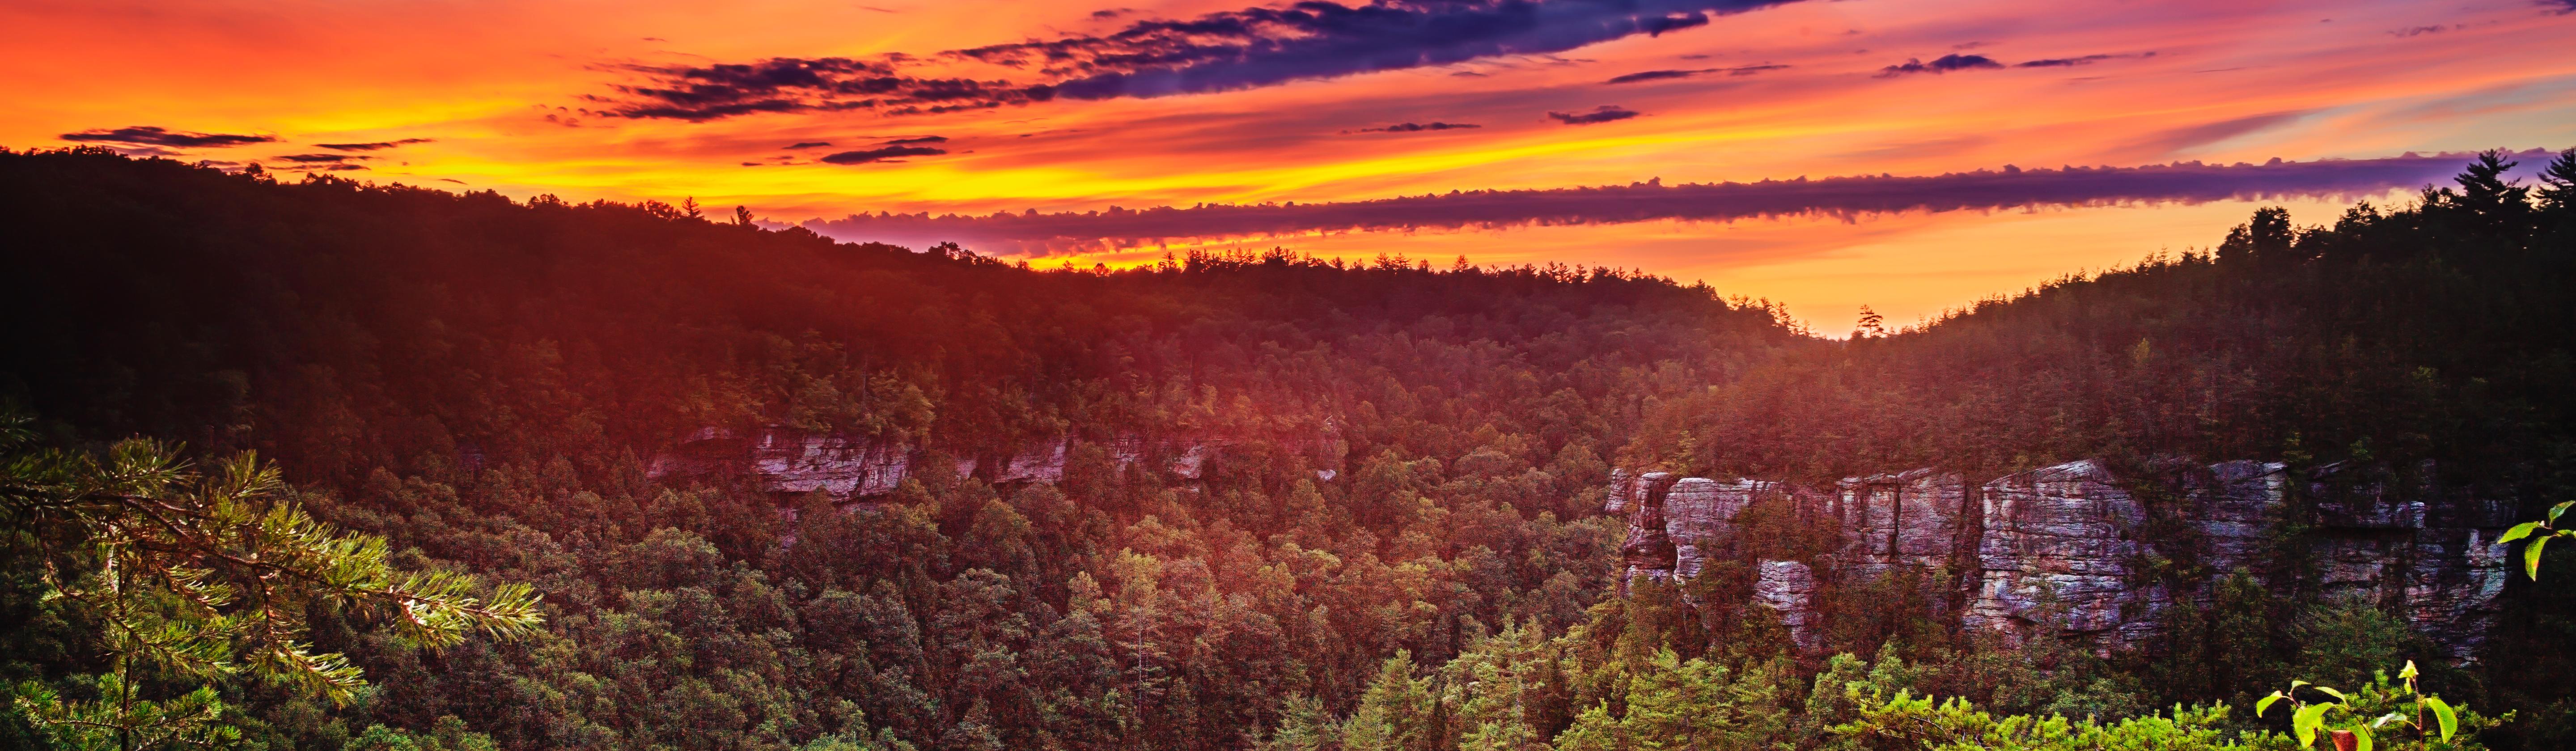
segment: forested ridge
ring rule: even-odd
[[[1918,327],[1821,339],[1772,306],[1639,273],[1563,266],[1498,268],[1393,258],[1355,265],[1288,254],[1197,254],[1134,270],[1034,270],[956,249],[847,244],[662,204],[580,203],[309,178],[301,183],[79,150],[0,154],[0,222],[12,229],[0,286],[0,394],[34,417],[28,441],[79,453],[136,435],[178,441],[200,466],[248,450],[282,469],[285,497],[331,524],[387,538],[393,568],[460,572],[541,594],[542,630],[430,649],[396,617],[318,604],[305,610],[315,651],[345,653],[371,684],[339,704],[276,681],[218,681],[240,743],[268,748],[1083,749],[1918,748],[1997,731],[2037,749],[2155,741],[2285,747],[2282,712],[2255,719],[2249,702],[2295,678],[2355,689],[2354,706],[2395,705],[2400,687],[2360,688],[2412,658],[2489,748],[2552,748],[2576,739],[2576,670],[2560,649],[2576,632],[2562,561],[2507,590],[2505,615],[2477,664],[2441,666],[2391,613],[2228,581],[2195,640],[2107,656],[2047,641],[2012,649],[1955,628],[1912,582],[1827,585],[1828,650],[1801,657],[1739,587],[1745,561],[1723,562],[1685,591],[1617,583],[1622,521],[1598,514],[1611,466],[1815,480],[1926,465],[1994,475],[2077,458],[2257,458],[2418,468],[2522,502],[2527,517],[2576,494],[2570,320],[2576,320],[2576,156],[2536,190],[2505,184],[2491,161],[2402,208],[2356,207],[2332,226],[2300,228],[2268,209],[2211,248],[1989,301]],[[924,473],[881,499],[776,498],[740,477],[648,477],[650,458],[704,427],[783,428],[899,442],[938,456],[987,455],[1072,436],[1064,483],[1003,485]],[[108,654],[91,615],[47,592],[58,529],[13,518],[0,594],[0,681],[90,692]],[[1198,480],[1112,462],[1106,444],[1127,435],[1226,437]],[[1835,532],[1786,515],[1755,521],[1766,555],[1808,556]],[[202,680],[147,670],[148,689],[182,695]],[[44,733],[13,715],[8,742],[42,748]],[[1898,691],[1970,699],[1976,708],[1909,703]],[[2063,739],[2033,729],[2027,714],[2064,715]]]

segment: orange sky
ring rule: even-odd
[[[291,167],[290,155],[344,155],[352,178],[585,199],[696,199],[789,222],[867,212],[1073,211],[1211,202],[1326,202],[1463,190],[1944,172],[2000,167],[2369,158],[2428,151],[2576,146],[2576,0],[2425,2],[1862,0],[1771,4],[1661,33],[1617,33],[1547,54],[1461,54],[1352,75],[1296,74],[1330,60],[1267,61],[1288,73],[1225,91],[1084,99],[1073,96],[939,114],[891,114],[887,106],[764,112],[696,120],[617,116],[657,102],[616,87],[671,84],[673,70],[783,58],[885,60],[902,76],[1061,85],[1069,75],[940,55],[946,51],[1013,42],[1093,38],[1149,21],[1265,7],[1243,1],[1139,2],[1101,18],[1105,4],[982,0],[746,3],[315,0],[160,2],[18,0],[0,6],[0,80],[11,81],[0,114],[0,146],[64,146],[63,135],[133,126],[275,138],[242,146],[159,147],[184,157]],[[1846,326],[1862,303],[1905,321],[2068,273],[2211,244],[2255,204],[2225,202],[1697,222],[1672,221],[1219,241],[1363,257],[1385,252],[1499,263],[1552,260],[1644,269],[1782,302],[1827,332]],[[913,155],[857,164],[822,164],[817,157],[934,136]],[[1949,71],[1883,75],[1889,66],[1950,56],[1989,62]],[[2327,222],[2342,204],[2321,198],[2286,201],[2300,222]],[[1607,104],[1637,116],[1569,126],[1548,113],[1589,114]],[[1433,121],[1478,127],[1397,134],[1354,130]],[[366,152],[319,149],[318,145],[430,139]],[[1619,85],[1608,80],[1645,71],[1711,71]],[[1650,11],[1731,5],[1637,1]],[[1239,61],[1201,71],[1229,77],[1257,67]],[[1078,259],[1141,260],[1161,253],[1145,250]],[[1589,7],[1545,0],[1549,12]]]

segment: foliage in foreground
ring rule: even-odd
[[[16,688],[15,706],[24,717],[62,749],[133,749],[227,745],[240,739],[216,684],[250,680],[345,705],[366,684],[361,670],[340,653],[316,653],[308,637],[307,613],[319,608],[375,617],[401,642],[432,648],[453,646],[473,633],[504,640],[526,637],[542,625],[535,593],[525,584],[501,585],[481,595],[475,578],[447,571],[401,572],[392,565],[384,538],[343,532],[315,519],[289,499],[278,471],[244,454],[200,473],[178,459],[175,447],[143,439],[120,441],[100,454],[33,448],[25,416],[0,411],[0,516],[19,537],[17,551],[40,565],[40,599],[57,617],[92,628],[107,671],[69,677],[58,686],[30,679]]]

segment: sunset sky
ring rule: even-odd
[[[1038,266],[1143,263],[1179,247],[1288,248],[1323,255],[1628,266],[1782,303],[1826,333],[1845,330],[1861,304],[1905,322],[2069,273],[2212,244],[2256,205],[2285,204],[2299,223],[2329,222],[2351,198],[2387,201],[2457,169],[2445,152],[2576,147],[2576,0],[2439,2],[1762,0],[1427,0],[1259,5],[1246,0],[1102,3],[889,0],[743,3],[336,0],[157,2],[14,0],[2,4],[0,146],[107,145],[124,151],[525,197],[695,200],[841,236],[920,246],[943,239]],[[1204,204],[1254,206],[1133,216],[1088,212]],[[2065,169],[2194,163],[2157,170]]]

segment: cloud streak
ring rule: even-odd
[[[1413,133],[1482,128],[1477,124],[1453,123],[1436,121],[1428,123],[1418,123],[1408,122],[1380,127],[1361,128],[1347,133]]]
[[[900,145],[893,145],[872,149],[839,152],[822,157],[819,161],[830,164],[843,165],[858,165],[892,160],[912,156],[924,156],[945,155],[947,151],[938,148]]]
[[[1113,247],[1149,246],[1173,240],[1284,236],[1317,232],[1604,224],[1672,219],[1716,221],[1795,215],[1855,216],[1908,211],[1992,210],[2028,206],[2078,206],[2146,202],[2199,202],[2302,196],[2349,196],[2443,182],[2469,158],[2461,154],[2408,155],[2392,158],[2222,165],[2193,162],[2126,168],[2005,169],[1911,177],[1872,176],[1671,185],[1649,182],[1615,186],[1528,190],[1458,192],[1354,202],[1272,205],[1211,205],[1055,213],[999,213],[983,216],[879,213],[805,222],[804,227],[838,239],[923,244],[951,240],[994,253],[1036,255]],[[2547,159],[2545,149],[2519,155],[2527,163]]]
[[[1709,24],[1712,18],[1799,0],[1378,0],[1354,6],[1323,0],[1308,0],[1281,7],[1257,7],[1205,14],[1192,19],[1139,19],[1106,34],[1076,34],[943,52],[925,58],[895,53],[877,58],[779,58],[713,65],[619,66],[645,80],[615,87],[616,95],[586,97],[601,106],[591,112],[608,116],[703,121],[758,113],[863,110],[900,115],[992,108],[1063,99],[1145,98],[1236,90],[1386,71],[1438,66],[1510,55],[1546,55],[1637,35],[1657,35]],[[975,79],[925,73],[946,63],[981,63],[1022,73],[1014,78]]]
[[[1622,75],[1608,79],[1605,83],[1614,85],[1655,81],[1687,79],[1709,74],[1722,73],[1735,76],[1751,75],[1767,71],[1785,69],[1791,66],[1775,64],[1764,64],[1722,68],[1714,68],[1679,70],[1654,70]]]
[[[307,164],[334,164],[374,158],[366,155],[338,154],[294,154],[280,156],[276,158],[286,161]]]
[[[1580,113],[1548,112],[1547,116],[1565,125],[1589,125],[1610,122],[1638,117],[1641,113],[1613,105],[1602,105],[1592,112]]]
[[[169,130],[159,126],[131,126],[117,129],[98,129],[58,135],[61,140],[76,142],[126,144],[181,148],[224,147],[273,142],[278,139],[265,135],[202,133]]]
[[[405,145],[434,142],[435,139],[423,138],[407,138],[393,141],[359,143],[315,144],[320,148],[347,151],[371,151],[387,149]]]
[[[1877,76],[1882,78],[1924,73],[1943,74],[1956,71],[2005,68],[2003,64],[1983,55],[1954,53],[1945,55],[1928,63],[1915,59],[1910,59],[1904,64],[1883,67]]]

